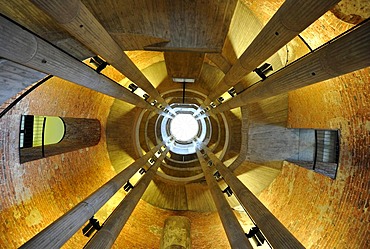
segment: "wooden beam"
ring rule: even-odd
[[[168,105],[149,81],[130,59],[123,51],[121,47],[117,44],[105,29],[93,15],[80,0],[70,0],[66,1],[50,0],[32,0],[33,3],[52,17],[64,28],[72,35],[91,50],[102,57],[110,64],[154,98],[165,107]]]
[[[252,71],[290,41],[322,15],[341,0],[316,1],[318,0],[286,0],[270,20],[244,52],[219,83],[215,87],[205,102],[205,105],[209,105],[212,101],[216,99],[230,88],[236,84],[246,75]]]
[[[212,61],[220,70],[226,74],[230,69],[232,66],[230,62],[228,62],[226,58],[220,53],[207,53],[206,57]]]
[[[47,76],[45,74],[32,69],[4,59],[0,59],[0,89],[1,87],[0,96],[0,105],[1,105],[10,98],[14,97],[23,90]]]
[[[218,184],[214,178],[201,152],[197,149],[196,153],[198,157],[200,163],[208,186],[210,190],[219,215],[229,241],[231,248],[243,249],[244,248],[253,248],[246,236],[238,220],[232,210],[229,204],[225,198]]]
[[[90,249],[94,248],[98,249],[107,248],[105,249],[111,248],[134,209],[151,181],[155,175],[158,168],[161,164],[170,148],[166,148],[166,150],[162,152],[161,156],[157,159],[154,165],[150,167],[148,171],[145,174],[134,187],[126,196],[117,207],[104,223],[102,227],[93,237],[84,248]]]
[[[145,50],[150,51],[170,52],[184,52],[203,53],[220,53],[220,49],[219,48],[205,47],[172,47],[168,45],[164,44],[160,43],[162,44],[155,44],[149,45],[144,47]]]
[[[144,166],[151,157],[153,157],[154,153],[158,151],[163,144],[159,144],[151,149],[148,153],[134,162],[89,196],[65,214],[51,224],[19,248],[59,248],[63,246],[86,222],[120,189],[140,168]]]
[[[94,70],[71,56],[14,23],[0,15],[0,56],[7,59],[42,72],[56,76],[96,91],[113,97],[143,108],[151,110],[156,110],[142,99],[114,81],[98,73]]]
[[[176,52],[165,52],[164,57],[167,69],[168,75],[172,78],[186,78],[197,79],[201,71],[204,59],[205,53]]]
[[[225,181],[231,188],[238,200],[247,211],[248,214],[262,232],[271,246],[274,248],[288,248],[294,249],[305,248],[264,205],[253,194],[232,172],[232,171],[225,166],[207,147],[203,147],[206,153],[212,161],[214,166],[221,174]]]
[[[355,28],[344,35],[330,42],[277,72],[233,98],[216,107],[212,112],[215,113],[221,112],[274,96],[304,87],[357,70],[370,66],[370,55],[369,51],[370,43],[370,23],[369,21]]]

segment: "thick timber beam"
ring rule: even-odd
[[[305,248],[281,223],[254,195],[232,172],[232,171],[225,166],[207,147],[203,147],[206,153],[212,161],[215,167],[221,174],[225,181],[230,187],[242,206],[245,208],[249,215],[261,231],[269,243],[273,248],[283,248],[292,249]]]
[[[88,197],[78,204],[73,208],[39,233],[23,245],[20,248],[60,248],[103,206],[128,180],[142,167],[146,164],[149,159],[160,149],[163,144],[159,144],[153,148],[146,154],[137,160],[106,183]]]
[[[206,180],[218,212],[220,218],[224,228],[230,244],[231,248],[236,249],[253,248],[246,236],[240,224],[232,210],[229,204],[225,198],[218,184],[214,178],[201,152],[200,152],[198,148],[196,152],[203,171]]]
[[[56,76],[96,91],[130,103],[139,107],[151,110],[157,109],[150,105],[140,97],[132,93],[127,89],[110,79],[98,73],[94,70],[66,53],[40,38],[0,15],[0,56],[7,59],[42,72]]]
[[[149,81],[124,52],[120,46],[116,43],[106,30],[86,7],[80,0],[70,0],[66,1],[54,0],[32,0],[33,3],[53,18],[66,30],[83,44],[94,52],[102,57],[111,65],[145,91],[153,98],[165,107],[168,105]]]
[[[216,107],[212,112],[215,113],[221,112],[284,93],[317,83],[326,80],[370,66],[370,55],[369,51],[370,45],[370,21],[367,21],[345,34],[333,40],[270,76],[265,80],[260,82],[233,98]]]
[[[203,104],[208,105],[213,101],[233,86],[237,84],[241,79],[256,68],[305,29],[317,19],[339,2],[341,0],[329,0],[325,1],[311,0],[286,0],[241,56],[238,60],[225,75],[221,80],[210,92],[210,94]]]
[[[104,223],[102,227],[93,237],[84,248],[90,249],[93,248],[99,249],[106,248],[111,248],[114,242],[117,238],[143,194],[151,181],[155,175],[158,168],[168,152],[169,148],[167,147],[165,151],[163,151],[160,157],[156,161],[154,165],[150,167],[148,171],[144,175],[129,193],[117,207]]]

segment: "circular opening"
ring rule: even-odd
[[[190,140],[194,138],[197,134],[199,129],[198,124],[195,118],[190,114],[179,114],[171,121],[170,126],[170,130],[171,134],[175,137],[176,140],[185,142]]]

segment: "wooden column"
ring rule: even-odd
[[[127,89],[110,79],[98,73],[94,70],[66,53],[5,18],[0,15],[0,56],[36,70],[59,77],[96,91],[113,97],[143,108],[151,110],[157,109],[149,104],[138,96],[132,93]]]
[[[262,81],[233,98],[225,102],[211,111],[214,113],[222,112],[237,107],[294,90],[348,73],[357,70],[370,66],[370,55],[369,51],[370,45],[370,21],[356,27],[351,31],[333,40],[327,44],[305,56],[300,59],[268,77],[266,80]]]
[[[210,190],[220,218],[224,228],[230,244],[233,249],[253,248],[246,236],[238,220],[232,210],[229,204],[225,198],[218,184],[214,178],[209,168],[200,151],[199,152],[198,148],[196,152],[209,188]]]
[[[145,174],[113,212],[104,223],[102,227],[93,237],[84,248],[90,249],[93,248],[99,249],[106,248],[111,248],[114,242],[117,238],[128,219],[151,181],[155,175],[158,168],[161,164],[167,153],[170,148],[166,148],[166,149],[156,161],[155,163]]]
[[[240,81],[245,76],[252,71],[305,29],[317,19],[334,6],[340,0],[329,0],[325,1],[311,0],[286,0],[245,51],[217,85],[212,90],[205,102],[206,106]]]
[[[23,245],[20,248],[60,248],[65,243],[93,216],[117,191],[142,167],[146,164],[146,163],[163,144],[159,144],[142,157],[137,160],[118,174],[105,184],[69,211],[39,233]]]
[[[203,148],[212,161],[215,167],[221,174],[227,184],[228,184],[239,201],[246,210],[252,219],[265,236],[272,248],[290,248],[294,249],[301,248],[305,248],[280,222],[253,194],[231,171],[206,147]]]
[[[70,0],[66,1],[54,0],[32,0],[33,3],[53,18],[66,30],[83,44],[97,54],[104,58],[107,62],[149,94],[153,98],[165,107],[168,105],[149,81],[130,59],[123,51],[121,47],[117,44],[105,29],[93,15],[80,0]]]

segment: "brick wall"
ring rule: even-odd
[[[260,194],[259,198],[307,248],[370,248],[369,231],[368,227],[370,216],[368,210],[369,203],[370,161],[370,103],[369,99],[370,81],[370,69],[366,68],[343,76],[294,91],[289,93],[289,109],[287,127],[295,128],[341,129],[341,150],[337,178],[334,180],[319,174],[290,163],[285,162],[281,173],[269,187]],[[303,32],[302,35],[313,49],[317,47],[352,27],[354,25],[342,21],[336,18],[333,13],[328,12]],[[267,10],[260,13],[254,11],[265,24],[268,19],[266,13],[271,12],[278,7],[281,1],[258,1]],[[246,5],[256,10],[256,1],[247,1]],[[355,3],[362,5],[362,11],[368,8],[363,1]],[[296,46],[296,53],[301,54],[300,48]],[[342,1],[343,5],[348,5],[349,1]]]
[[[341,77],[292,92],[289,96],[289,115],[288,126],[294,128],[307,128],[340,129],[341,134],[339,167],[336,180],[332,180],[329,178],[289,163],[284,164],[282,172],[268,188],[260,195],[260,199],[307,248],[368,248],[370,245],[368,224],[370,217],[368,210],[370,193],[369,192],[370,173],[369,169],[370,161],[370,101],[368,95],[370,91],[370,69],[368,68]]]
[[[91,147],[31,162],[20,164],[18,152],[20,118],[21,114],[43,115],[85,118],[95,118],[101,121],[103,131],[105,130],[105,121],[113,99],[90,90],[59,79],[53,78],[28,95],[0,120],[0,150],[1,154],[0,181],[1,204],[0,209],[1,214],[0,233],[0,248],[14,248],[18,247],[79,202],[114,175],[114,171],[111,168],[108,155],[106,151],[105,136],[104,131],[98,145]],[[77,240],[73,240],[71,248],[76,248]]]
[[[0,150],[1,154],[0,181],[0,220],[0,248],[17,248],[70,209],[111,178],[116,174],[112,166],[107,151],[105,131],[107,118],[114,99],[57,78],[53,78],[28,95],[0,120]],[[84,118],[97,118],[101,123],[103,132],[99,144],[95,146],[22,164],[19,163],[18,146],[19,123],[21,114],[43,115]],[[114,248],[158,248],[164,220],[171,215],[179,215],[174,211],[169,211],[153,207],[141,200],[116,244]],[[193,248],[228,248],[228,242],[217,214],[213,212],[206,213],[186,212],[180,212],[192,220]],[[102,223],[125,195],[123,189],[109,201],[96,216]],[[62,248],[81,248],[89,240],[78,231]]]

